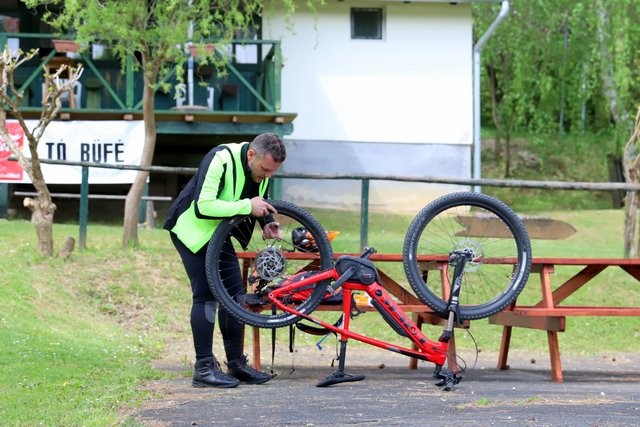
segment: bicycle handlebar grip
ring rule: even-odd
[[[372,254],[377,253],[377,250],[375,248],[371,247],[366,247],[360,256],[360,258],[363,258],[368,259]]]

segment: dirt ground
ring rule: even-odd
[[[614,354],[580,358],[562,357],[564,383],[552,383],[548,354],[510,353],[508,370],[496,370],[497,354],[480,353],[474,367],[464,373],[462,381],[449,393],[435,386],[432,377],[433,365],[420,361],[417,370],[408,369],[409,358],[371,347],[353,347],[348,350],[347,373],[367,375],[363,381],[318,388],[315,384],[337,370],[331,364],[336,350],[330,344],[321,351],[312,347],[299,347],[293,355],[285,348],[278,349],[273,367],[278,376],[264,385],[242,385],[233,389],[195,389],[190,386],[190,369],[182,355],[160,361],[159,369],[177,374],[175,379],[151,382],[148,386],[155,396],[133,411],[127,420],[151,427],[178,426],[325,426],[348,425],[387,426],[482,426],[499,425],[532,426],[640,426],[640,354]],[[263,369],[269,370],[270,361],[263,356]]]

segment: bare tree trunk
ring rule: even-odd
[[[0,101],[5,108],[0,108],[0,138],[10,149],[24,171],[29,177],[37,192],[36,199],[25,198],[23,203],[31,212],[31,220],[35,228],[40,252],[45,255],[53,256],[53,237],[52,233],[54,216],[56,206],[52,201],[50,193],[41,169],[37,148],[47,126],[55,117],[62,105],[60,98],[62,93],[69,91],[72,86],[80,77],[83,71],[82,66],[70,67],[62,66],[52,74],[45,70],[45,90],[43,94],[41,116],[38,124],[32,131],[26,124],[22,115],[21,106],[24,94],[16,88],[14,78],[15,70],[27,61],[31,60],[38,52],[32,51],[25,55],[21,52],[16,56],[6,47],[0,55]],[[28,142],[30,158],[26,157],[21,148],[16,145],[8,131],[6,120],[7,115],[5,109],[12,112],[13,116],[17,119]],[[68,74],[66,79],[61,80],[60,76],[63,72]]]
[[[496,128],[496,137],[494,153],[498,156],[502,155],[503,147],[503,138],[504,140],[504,167],[503,174],[504,178],[508,178],[511,173],[511,140],[512,130],[514,126],[513,123],[505,125],[505,119],[500,110],[501,105],[503,98],[500,88],[500,82],[498,79],[498,74],[495,68],[491,66],[487,66],[488,86],[491,102],[491,109],[493,121]],[[505,68],[507,67],[503,56],[500,64]]]
[[[640,140],[640,108],[639,106],[633,132],[625,146],[623,162],[623,168],[626,182],[633,183],[640,183],[640,157],[637,153]],[[638,246],[640,246],[640,241],[635,246],[634,243],[636,232],[636,223],[637,213],[640,202],[638,192],[628,192],[626,197],[624,237],[624,257],[638,257]]]
[[[59,254],[59,257],[63,259],[67,259],[71,254],[72,253],[75,246],[75,239],[68,235],[63,246]]]
[[[506,178],[510,177],[511,165],[511,134],[509,131],[505,136],[505,149],[504,178]]]
[[[38,242],[38,246],[41,253],[48,256],[53,256],[53,240],[52,233],[54,214],[56,207],[56,205],[40,198],[37,199],[25,198],[22,204],[31,211],[31,221],[34,225]]]
[[[27,198],[24,199],[23,203],[31,212],[31,221],[35,226],[40,252],[48,256],[53,256],[53,238],[52,233],[54,216],[56,205],[52,201],[50,192],[43,176],[37,150],[37,141],[32,138],[29,141],[30,150],[32,154],[30,177],[37,192],[37,196],[35,200]]]
[[[636,257],[637,253],[636,248],[633,244],[636,228],[637,209],[638,199],[637,192],[629,191],[631,192],[627,192],[624,228],[624,254],[625,258]]]
[[[499,104],[497,73],[494,67],[487,65],[486,69],[488,81],[488,89],[490,94],[492,118],[496,129],[496,135],[494,149],[494,155],[499,155],[501,151],[501,120],[498,112]]]
[[[123,230],[123,246],[138,246],[138,224],[140,205],[141,200],[149,175],[149,171],[138,171],[127,195],[125,202]],[[143,112],[145,132],[144,146],[140,166],[149,168],[152,164],[156,141],[156,126],[154,108],[154,100],[155,94],[153,86],[150,82],[154,81],[145,70],[144,75],[143,104]]]
[[[597,0],[597,35],[600,47],[600,52],[602,59],[602,71],[603,93],[606,100],[608,101],[611,118],[615,124],[619,123],[620,117],[618,110],[618,94],[615,81],[614,65],[611,51],[609,47],[611,37],[609,33],[610,23],[609,12],[601,0]]]

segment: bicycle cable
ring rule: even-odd
[[[475,358],[473,363],[471,367],[469,368],[465,359],[460,355],[457,350],[455,355],[456,363],[460,369],[459,373],[464,373],[469,369],[473,370],[476,366],[478,362],[479,358],[479,352],[478,345],[477,341],[473,335],[470,330],[467,329],[466,332],[472,341],[475,349]],[[451,351],[448,351],[448,356],[451,355]]]

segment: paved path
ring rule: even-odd
[[[333,350],[320,352],[303,348],[293,356],[294,371],[292,371],[292,357],[281,350],[275,364],[277,377],[263,385],[242,385],[234,390],[192,389],[186,366],[165,366],[185,373],[175,380],[154,382],[149,386],[158,395],[130,416],[145,426],[324,426],[349,425],[380,426],[483,426],[498,425],[533,426],[640,426],[640,355],[612,355],[584,358],[563,358],[565,382],[561,384],[551,382],[548,356],[510,355],[510,370],[495,370],[497,355],[481,355],[476,365],[452,391],[445,392],[433,385],[431,365],[421,361],[417,370],[408,370],[408,358],[373,348],[350,348],[347,363],[347,372],[367,375],[365,381],[320,388],[314,385],[336,370],[330,366]]]

